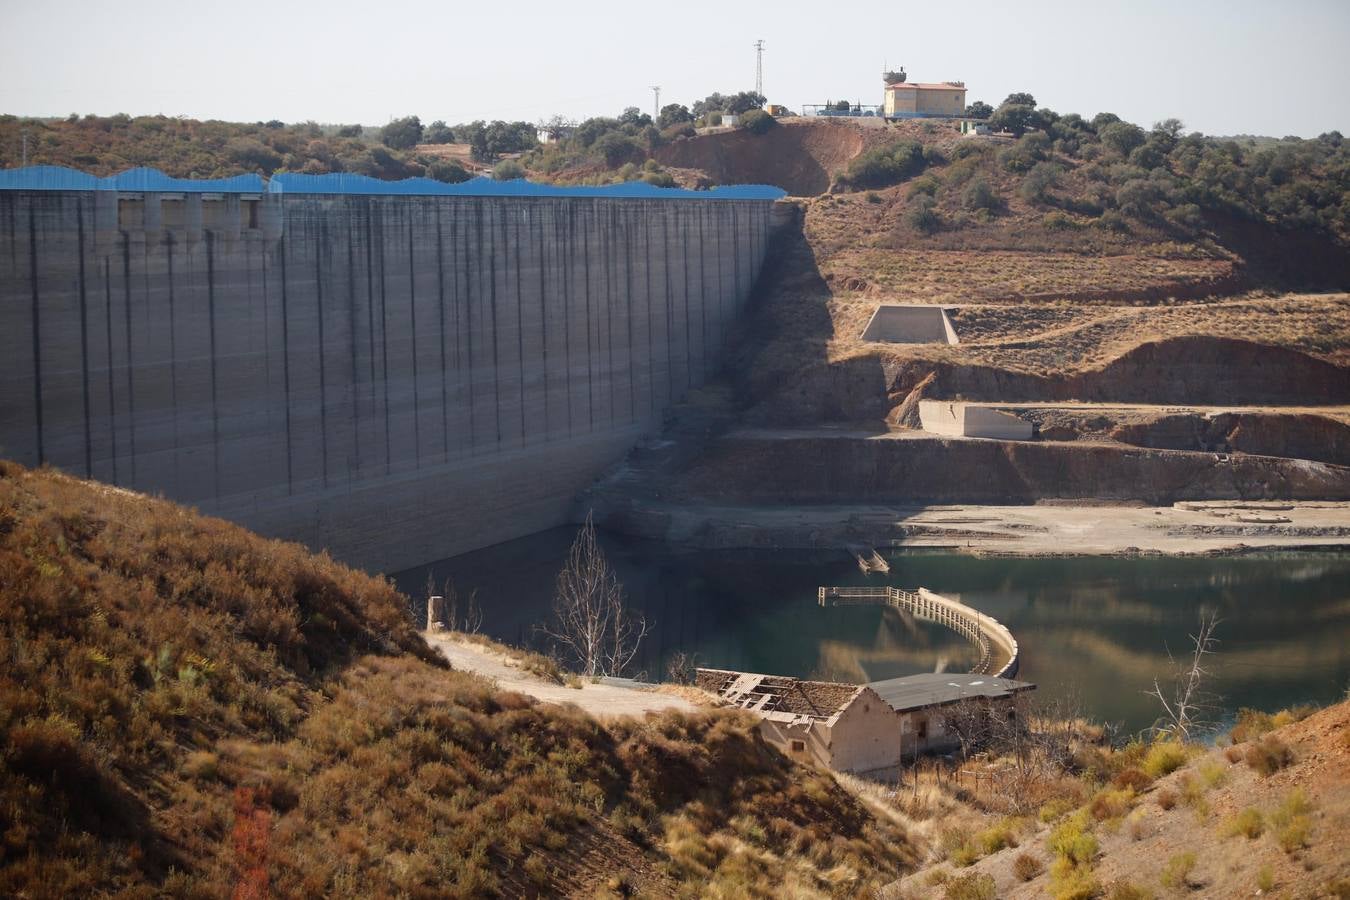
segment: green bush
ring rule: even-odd
[[[1019,195],[1028,202],[1039,203],[1045,200],[1050,189],[1056,186],[1063,169],[1056,164],[1048,162],[1038,162],[1028,171],[1019,188]]]
[[[522,179],[526,177],[526,172],[523,166],[517,160],[503,160],[496,165],[493,170],[493,179],[499,181],[505,181]]]
[[[739,127],[754,134],[761,135],[775,128],[778,124],[775,118],[766,111],[761,109],[753,109],[740,116]]]
[[[427,165],[427,176],[437,181],[445,183],[459,183],[468,180],[473,177],[459,162],[452,160],[438,160],[431,161]]]
[[[1002,206],[1002,202],[988,182],[981,178],[972,181],[966,188],[962,195],[962,204],[965,209],[973,211],[980,210],[994,211]]]
[[[409,149],[421,142],[423,134],[423,127],[418,116],[414,115],[393,120],[381,129],[381,142],[392,149]]]
[[[680,122],[663,129],[660,133],[662,138],[668,143],[680,138],[692,137],[696,135],[696,128],[693,122]]]
[[[880,188],[893,185],[922,172],[926,164],[922,145],[915,141],[906,140],[861,154],[849,163],[845,181],[852,189]]]
[[[941,187],[942,182],[935,176],[928,174],[915,179],[910,187],[910,196],[912,197],[918,194],[925,194],[931,197],[935,197]]]
[[[1093,221],[1093,225],[1104,230],[1120,233],[1129,233],[1130,227],[1124,217],[1114,210],[1106,210],[1098,217]]]
[[[906,215],[906,222],[914,229],[924,234],[930,234],[936,232],[941,226],[941,219],[935,209],[936,204],[932,197],[925,195],[920,195],[911,202],[909,210]]]
[[[602,159],[608,168],[617,168],[628,162],[636,162],[645,158],[645,152],[635,139],[618,131],[611,131],[602,135],[592,146],[592,153]]]
[[[999,159],[1004,168],[1011,172],[1028,172],[1038,163],[1046,159],[1051,145],[1050,139],[1044,134],[1037,132],[1024,135],[1014,144],[1000,152]]]

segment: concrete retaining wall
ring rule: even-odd
[[[1010,440],[1030,440],[1034,434],[1032,424],[1010,413],[980,405],[974,405],[957,401],[931,400],[920,400],[919,405],[920,420],[924,431],[949,436]]]
[[[958,336],[945,309],[939,306],[882,304],[878,307],[869,321],[862,335],[862,340],[869,341],[904,343],[930,343],[959,344]]]
[[[49,463],[76,474],[186,502],[268,534],[302,541],[362,567],[394,571],[566,522],[574,494],[659,423],[665,409],[714,371],[730,323],[744,304],[766,250],[771,203],[758,201],[143,194],[0,191],[0,454],[28,465]]]

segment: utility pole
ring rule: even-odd
[[[754,44],[756,51],[756,68],[755,93],[763,97],[762,66],[762,59],[765,43],[764,39],[759,39]]]
[[[22,130],[22,166],[27,168],[28,162],[28,144],[29,132],[26,130]]]
[[[652,118],[654,124],[659,117],[660,101],[660,94],[661,88],[658,84],[650,87],[654,94],[654,102]]]

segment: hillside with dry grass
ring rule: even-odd
[[[945,790],[930,786],[913,798],[899,797],[930,826],[910,829],[918,841],[925,833],[928,862],[920,871],[887,888],[881,896],[894,899],[940,897],[963,900],[1052,897],[1061,900],[1263,896],[1311,898],[1350,896],[1350,857],[1344,852],[1350,832],[1350,702],[1316,712],[1301,708],[1272,715],[1246,710],[1218,748],[1136,741],[1118,750],[1088,749],[1079,754],[1080,777],[1061,782],[1039,806],[1018,808],[974,779],[948,780]],[[988,765],[990,769],[1013,764],[1002,759]]]
[[[0,465],[0,865],[0,893],[9,896],[323,896],[767,895],[785,887],[803,896],[858,893],[898,876],[914,859],[899,826],[875,816],[826,774],[800,768],[767,748],[748,719],[727,714],[669,715],[603,725],[573,708],[547,707],[450,667],[427,647],[406,618],[407,601],[387,584],[289,544],[265,539],[161,500],[7,463]]]

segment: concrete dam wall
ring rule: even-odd
[[[665,409],[714,371],[730,325],[746,301],[768,245],[771,200],[407,196],[0,190],[0,454],[29,466],[47,463],[81,476],[169,497],[274,536],[296,539],[356,565],[390,572],[567,522],[574,495],[659,423]]]

